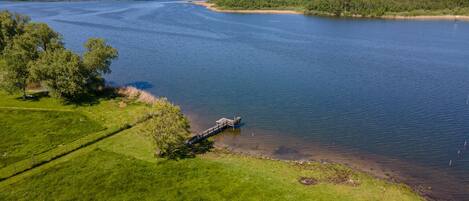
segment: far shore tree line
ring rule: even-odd
[[[305,14],[333,15],[340,16],[356,16],[354,15],[374,17],[372,16],[395,15],[469,15],[469,0],[209,0],[209,2],[214,3],[218,6],[228,9],[287,9],[304,10]]]
[[[432,15],[432,11],[439,11],[439,14],[467,14],[467,8],[469,8],[469,1],[465,0],[313,0],[306,4],[306,12],[313,14],[316,12],[323,12],[339,16],[343,15],[380,16],[395,13],[406,13],[412,15],[424,14]]]
[[[84,45],[87,51],[81,56],[65,48],[61,35],[44,23],[31,22],[29,17],[7,11],[0,11],[0,87],[6,91],[12,93],[22,92],[23,98],[27,98],[27,89],[31,86],[39,86],[48,90],[52,96],[66,100],[75,100],[83,97],[95,92],[104,86],[104,82],[103,75],[111,72],[110,65],[112,60],[117,58],[118,54],[117,50],[107,44],[103,39],[95,38],[88,39]]]

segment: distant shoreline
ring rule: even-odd
[[[227,13],[253,14],[290,14],[305,15],[305,13],[301,11],[293,10],[278,10],[270,9],[262,10],[264,9],[253,10],[239,9],[241,10],[228,9],[218,8],[215,4],[202,1],[190,1],[188,2],[197,5],[202,6],[214,12]],[[343,17],[360,18],[373,18],[378,19],[401,20],[434,20],[457,21],[469,21],[469,16],[461,15],[431,15],[409,16],[393,15],[389,15],[374,17],[368,17],[357,15],[353,16],[345,16]]]
[[[217,8],[215,4],[206,2],[204,1],[194,1],[189,3],[194,3],[192,4],[203,6],[210,10],[215,12],[228,13],[236,13],[255,14],[304,14],[304,13],[300,11],[288,10],[271,10],[273,9],[265,10],[241,10],[225,9]]]

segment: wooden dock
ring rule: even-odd
[[[192,137],[185,143],[188,145],[192,145],[197,143],[221,132],[225,129],[230,127],[234,128],[238,125],[239,125],[241,121],[240,117],[233,118],[235,119],[222,118],[216,121],[216,125],[204,131],[203,132]]]

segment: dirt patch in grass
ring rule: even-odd
[[[308,177],[302,177],[298,180],[301,184],[306,185],[315,185],[319,182],[316,179]]]
[[[327,182],[335,184],[344,184],[349,185],[356,186],[360,185],[360,183],[357,179],[353,179],[353,174],[352,170],[348,169],[334,169],[334,174],[333,174],[326,179],[327,181]]]

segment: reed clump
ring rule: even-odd
[[[118,94],[121,96],[125,97],[129,100],[143,103],[151,105],[155,104],[158,100],[158,98],[146,91],[130,86],[128,86],[124,87],[118,88]]]

